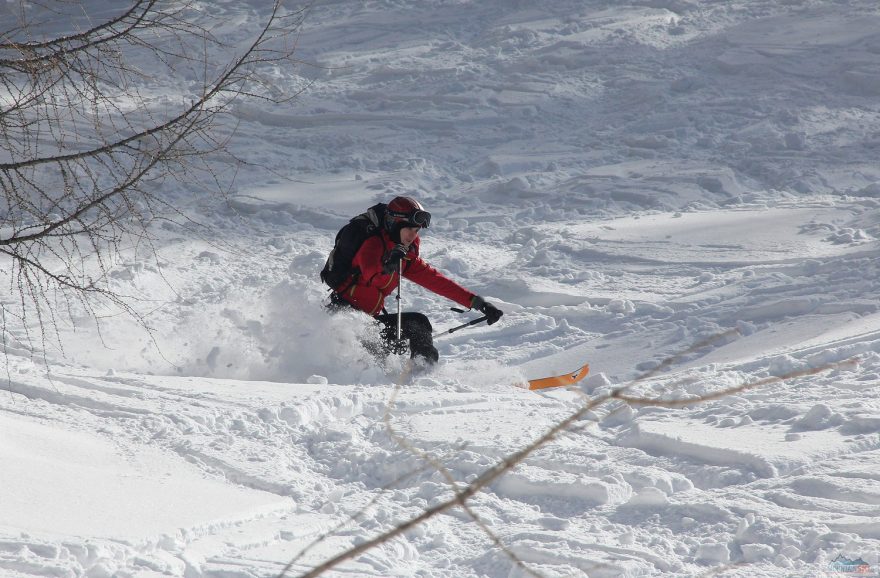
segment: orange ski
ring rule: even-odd
[[[586,377],[589,372],[589,364],[586,364],[574,372],[562,375],[528,380],[529,385],[528,389],[533,390],[572,385],[580,381]]]

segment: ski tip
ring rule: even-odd
[[[528,389],[535,390],[572,385],[579,382],[586,377],[590,369],[589,364],[585,364],[584,366],[568,374],[536,379],[528,381]]]

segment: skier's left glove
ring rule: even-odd
[[[383,265],[382,270],[383,274],[389,275],[398,270],[400,261],[405,258],[408,252],[408,248],[402,244],[398,244],[387,252],[382,261]]]
[[[481,296],[474,296],[470,307],[483,313],[487,318],[487,325],[491,325],[498,321],[504,313],[502,311],[490,303],[486,302]]]

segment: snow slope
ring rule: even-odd
[[[677,408],[604,404],[470,501],[484,528],[456,508],[330,572],[327,576],[402,577],[822,576],[836,559],[861,559],[880,574],[880,264],[880,170],[875,163],[880,114],[880,7],[858,0],[553,2],[546,6],[508,0],[377,0],[316,3],[299,38],[301,59],[314,65],[277,73],[277,83],[315,82],[292,106],[238,105],[236,151],[255,165],[241,168],[232,202],[185,207],[215,230],[208,239],[171,226],[159,231],[159,259],[133,254],[112,272],[116,287],[145,297],[156,342],[122,316],[105,319],[100,331],[76,315],[42,363],[32,327],[5,326],[7,390],[0,395],[0,576],[275,577],[293,559],[292,577],[452,496],[449,479],[465,484],[588,402],[624,384],[637,396],[682,400],[766,379],[772,383],[708,402]],[[400,360],[378,369],[358,342],[373,329],[361,315],[326,316],[318,274],[338,228],[363,207],[398,194],[416,194],[435,215],[422,247],[427,260],[505,310],[503,321],[439,338],[440,367],[397,388]],[[592,375],[576,390],[536,393],[512,386],[527,378],[572,370],[589,360]],[[427,313],[438,330],[463,322],[443,300],[407,283],[404,306]],[[259,3],[216,1],[211,8],[227,16],[230,34],[266,9]],[[815,368],[820,374],[772,381]]]

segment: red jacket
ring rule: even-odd
[[[368,238],[356,253],[352,261],[352,267],[359,269],[360,273],[353,284],[340,292],[341,297],[358,309],[377,316],[383,310],[385,298],[396,290],[399,283],[399,275],[396,271],[389,275],[382,273],[383,257],[396,245],[386,231],[381,229],[380,234]],[[424,287],[465,307],[470,308],[474,294],[442,274],[419,257],[420,238],[416,237],[403,261],[403,276],[408,279]]]

